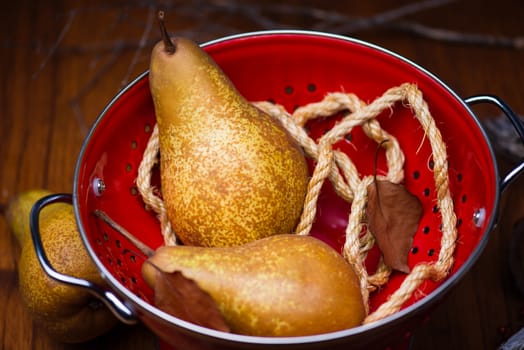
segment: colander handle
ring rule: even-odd
[[[520,119],[513,111],[503,100],[496,96],[492,95],[476,95],[465,99],[465,102],[470,105],[482,103],[489,103],[494,105],[501,109],[505,116],[509,119],[516,130],[522,142],[524,143],[524,126]],[[502,193],[512,181],[513,182],[522,171],[524,171],[524,160],[520,164],[508,172],[501,181],[500,187]]]
[[[63,202],[72,204],[72,196],[69,194],[51,194],[40,199],[32,206],[30,217],[30,225],[31,235],[36,254],[41,266],[47,275],[57,281],[70,285],[79,287],[85,289],[103,302],[115,315],[119,320],[127,324],[134,324],[138,322],[134,312],[126,305],[113,293],[89,281],[60,273],[54,269],[47,257],[43,245],[40,235],[39,222],[39,218],[41,210],[48,205],[58,202]]]

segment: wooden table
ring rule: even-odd
[[[0,111],[0,203],[4,204],[18,192],[35,187],[44,187],[56,192],[71,192],[77,155],[90,126],[108,101],[118,90],[148,67],[150,49],[158,37],[158,30],[153,19],[157,10],[153,3],[134,1],[33,1],[21,0],[2,3],[0,13]],[[278,0],[238,2],[174,1],[165,9],[169,12],[171,30],[201,42],[229,34],[261,29],[290,28],[316,29],[350,35],[382,46],[409,58],[438,76],[463,98],[480,92],[499,95],[518,113],[524,114],[524,28],[522,24],[523,4],[518,0],[480,1],[422,1],[413,6],[407,1],[348,2]],[[524,326],[524,298],[516,290],[508,270],[507,257],[511,232],[516,221],[524,216],[524,183],[518,179],[502,196],[500,224],[491,234],[489,243],[477,263],[422,327],[414,331],[412,349],[494,349],[512,333]],[[21,303],[17,283],[17,263],[20,250],[2,217],[0,221],[0,349],[155,349],[155,337],[142,326],[127,327],[122,325],[106,335],[83,345],[70,346],[57,343],[34,325]],[[493,117],[497,111],[487,107],[474,108],[481,118]],[[500,156],[500,169],[504,171],[514,166],[514,162]],[[508,40],[488,40],[494,38],[520,38],[520,42]]]

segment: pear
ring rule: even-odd
[[[168,38],[164,28],[164,40],[157,43],[151,53],[149,80],[159,134],[161,190],[168,217],[177,236],[184,244],[215,247],[239,245],[282,232],[292,232],[300,217],[306,193],[308,180],[308,169],[303,152],[280,124],[247,101],[209,55],[194,42],[182,37]]]
[[[332,248],[315,237],[290,234],[282,234],[268,237],[239,246],[225,247],[165,246],[160,248],[142,266],[142,274],[146,282],[153,288],[161,276],[158,270],[169,273],[181,272],[184,277],[194,281],[213,298],[232,332],[246,335],[275,337],[313,335],[346,329],[360,325],[365,317],[366,310],[356,274],[347,261]]]
[[[37,325],[46,330],[50,336],[59,341],[67,343],[77,343],[86,341],[105,333],[119,322],[110,310],[88,292],[75,287],[65,285],[50,278],[42,269],[36,256],[30,233],[29,224],[30,211],[35,201],[51,193],[44,189],[31,189],[17,194],[8,204],[6,212],[7,223],[20,244],[21,254],[18,263],[19,290],[23,303]],[[45,251],[53,267],[61,273],[89,280],[100,285],[105,284],[85,249],[78,232],[72,206],[64,203],[56,203],[43,208],[40,214],[40,233]]]
[[[17,240],[21,248],[27,240],[31,240],[31,236],[29,224],[29,215],[33,205],[39,199],[51,194],[51,192],[47,190],[37,188],[17,194],[9,203],[6,210],[6,219],[11,231]],[[51,211],[57,210],[58,208],[68,206],[68,204],[60,203],[44,208],[41,212],[41,217],[45,217]]]

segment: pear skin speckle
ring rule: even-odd
[[[180,271],[187,277],[197,282],[200,287],[212,296],[233,332],[243,334],[259,336],[296,336],[318,334],[346,329],[360,325],[366,313],[357,277],[351,266],[345,261],[343,257],[326,244],[313,237],[285,234],[281,234],[254,241],[241,246],[227,247],[205,247],[183,246],[160,248],[150,260],[156,266],[166,272]],[[143,264],[144,279],[154,287],[154,277],[156,270],[149,264]]]
[[[27,239],[30,239],[29,218],[29,214],[34,203],[41,198],[51,194],[50,191],[43,189],[36,188],[16,194],[9,202],[6,211],[6,219],[11,231],[17,239],[20,246],[24,244]],[[41,212],[41,217],[45,217],[62,206],[67,204],[58,204],[43,209]]]
[[[187,39],[176,38],[177,51],[171,56],[162,51],[163,43],[159,43],[153,50],[150,68],[150,84],[159,130],[160,143],[162,192],[169,218],[176,233],[184,244],[216,247],[238,245],[282,232],[291,233],[298,223],[307,189],[309,176],[304,154],[279,123],[246,101],[212,59],[195,44]]]
[[[35,322],[49,333],[54,338],[65,343],[79,343],[96,337],[110,330],[118,321],[106,306],[95,307],[97,300],[85,290],[62,284],[50,278],[42,269],[36,256],[29,229],[29,213],[35,201],[52,192],[46,190],[36,189],[21,192],[9,203],[8,210],[9,214],[8,225],[21,244],[21,253],[18,263],[19,291],[24,305]],[[99,285],[106,285],[84,247],[77,228],[72,205],[57,202],[46,207],[40,212],[40,234],[45,251],[52,266],[59,272],[88,280]]]

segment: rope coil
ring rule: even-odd
[[[324,181],[329,178],[337,195],[351,204],[342,255],[354,268],[358,276],[365,305],[368,305],[369,293],[388,282],[391,271],[382,261],[374,274],[368,275],[364,262],[368,252],[374,244],[374,239],[369,230],[364,230],[365,220],[364,214],[367,201],[367,187],[373,180],[373,176],[360,177],[357,168],[346,154],[333,149],[333,145],[339,141],[355,127],[360,126],[368,137],[385,149],[388,172],[384,177],[395,184],[404,180],[404,165],[405,157],[396,138],[381,128],[380,124],[375,118],[384,111],[393,109],[394,104],[401,102],[410,109],[420,123],[431,146],[434,165],[433,169],[435,185],[437,192],[436,200],[442,216],[442,229],[441,248],[437,261],[432,263],[421,263],[415,266],[400,286],[389,298],[365,319],[364,323],[371,323],[397,312],[423,282],[428,279],[439,281],[447,276],[454,262],[455,245],[457,237],[455,213],[449,187],[447,156],[445,144],[420,90],[413,84],[405,83],[389,89],[369,104],[364,103],[356,95],[336,92],[327,94],[322,101],[298,107],[293,114],[288,113],[282,106],[268,102],[255,102],[254,105],[279,121],[293,138],[316,163],[313,173],[309,182],[301,218],[295,233],[301,235],[308,235],[315,219],[318,199]],[[140,165],[136,181],[138,189],[146,205],[157,213],[165,245],[177,245],[176,237],[167,218],[163,202],[156,189],[151,187],[151,171],[158,162],[159,152],[158,129],[156,124]],[[316,142],[310,138],[304,126],[309,120],[330,116],[342,111],[349,111],[339,122]]]

